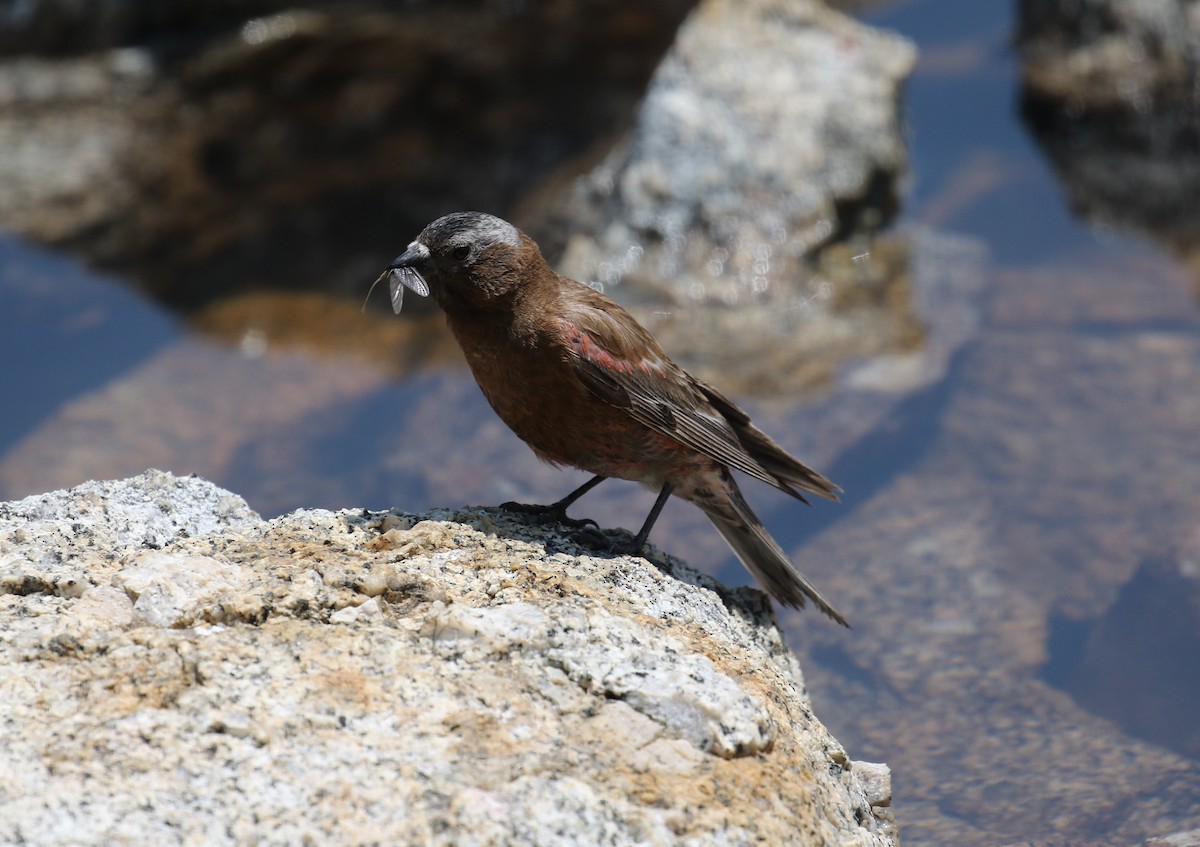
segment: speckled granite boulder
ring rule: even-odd
[[[96,483],[0,506],[0,841],[34,844],[313,843],[472,844],[894,844],[887,768],[854,763],[812,714],[800,671],[760,593],[726,589],[675,560],[590,555],[556,533],[486,510],[426,514],[304,511],[263,522],[238,498],[206,482],[152,471],[127,481]]]

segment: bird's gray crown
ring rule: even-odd
[[[520,243],[520,234],[516,227],[502,219],[486,213],[468,211],[453,213],[442,217],[429,224],[421,234],[419,240],[431,247],[458,243],[484,247],[492,244],[503,243],[513,247],[518,247]]]

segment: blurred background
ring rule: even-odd
[[[775,536],[855,626],[849,633],[808,612],[782,617],[820,715],[856,759],[889,762],[903,841],[911,845],[1200,845],[1200,4],[1189,0],[862,0],[825,5],[815,0],[467,0],[405,3],[248,0],[159,4],[25,0],[0,6],[0,501],[156,468],[213,479],[269,517],[299,507],[403,509],[557,499],[583,478],[544,466],[491,415],[436,311],[413,295],[395,317],[381,294],[360,312],[368,285],[430,219],[459,208],[493,211],[529,231],[560,270],[599,287],[634,311],[679,362],[746,404],[764,430],[845,488],[844,503],[806,507],[757,487],[747,492]],[[696,509],[672,502],[651,540],[735,585],[749,579]],[[639,527],[653,496],[628,483],[608,483],[573,508],[607,526]]]

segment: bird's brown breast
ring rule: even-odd
[[[572,466],[596,474],[659,483],[693,452],[645,427],[622,410],[595,396],[578,378],[568,361],[569,351],[547,310],[497,321],[497,314],[448,314],[449,322],[480,388],[499,417],[542,458],[553,463]]]

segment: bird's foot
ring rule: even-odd
[[[574,529],[594,528],[595,532],[599,534],[599,526],[596,521],[587,518],[581,519],[574,519],[567,516],[566,511],[566,506],[560,503],[546,505],[517,503],[512,501],[500,504],[499,508],[505,511],[528,515],[540,523],[556,523]]]

